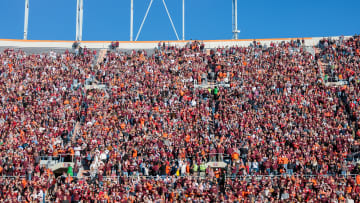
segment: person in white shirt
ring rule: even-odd
[[[354,203],[355,201],[350,197],[352,196],[348,195],[346,197],[346,201],[344,202],[349,203]]]
[[[259,163],[257,161],[253,161],[255,162],[252,162],[252,167],[255,172],[258,172],[259,170]]]
[[[185,176],[186,174],[186,163],[183,163],[181,166],[181,176]]]
[[[75,157],[79,157],[80,155],[81,148],[80,145],[76,145],[78,146],[74,147],[75,155]]]

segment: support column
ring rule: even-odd
[[[27,40],[28,30],[28,24],[29,8],[29,0],[25,0],[25,9],[24,24],[24,38],[22,39]]]
[[[74,40],[78,41],[79,39],[79,19],[80,5],[79,1],[81,0],[77,0],[76,15],[76,39]]]
[[[79,16],[80,14],[79,19],[79,41],[82,41],[82,37],[83,23],[83,0],[80,0],[80,11]]]
[[[185,40],[185,0],[182,0],[182,40]]]
[[[133,41],[133,11],[134,13],[133,5],[133,0],[131,0],[131,6],[130,10],[131,8],[130,13],[130,41]]]
[[[238,30],[237,23],[237,0],[233,0],[232,3],[232,8],[233,12],[232,10],[233,16],[233,39],[238,39],[238,34],[240,31]]]

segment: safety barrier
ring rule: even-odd
[[[323,177],[323,178],[332,177],[342,178],[347,179],[350,177],[355,180],[359,174],[315,174],[296,174],[288,175],[290,174],[268,175],[235,175],[231,176],[224,174],[218,178],[231,179],[240,179],[245,180],[249,182],[254,179],[259,180],[266,178],[294,178],[292,177],[299,178],[306,178],[304,179]],[[203,180],[206,179],[210,180],[208,175],[205,174],[201,175],[188,175],[178,176],[174,175],[170,176],[146,176],[142,175],[124,176],[126,175],[118,176],[103,176],[102,181],[110,181],[117,182],[121,179],[134,180],[155,180],[176,179],[174,180],[180,179],[187,178],[195,180],[195,179],[199,179]],[[65,176],[67,177],[71,177],[76,180],[91,180],[97,177],[91,176],[80,176],[82,177],[74,176]],[[17,179],[26,178],[26,176],[8,176],[4,175],[0,176],[0,180],[3,179]],[[217,178],[214,175],[213,178]],[[60,178],[61,176],[57,177]]]
[[[228,179],[254,179],[252,178],[258,179],[267,178],[296,177],[306,178],[327,177],[335,177],[346,178],[351,177],[355,179],[359,174],[296,174],[288,175],[290,174],[268,175],[252,175],[248,174],[250,175],[237,175],[231,176],[227,175],[223,176],[223,178]],[[176,179],[186,178],[195,179],[206,179],[210,176],[204,175],[187,175],[179,176],[175,175],[169,176],[170,175],[162,176],[161,175],[155,176],[133,175],[129,176],[124,175],[120,176],[103,176],[103,181],[106,181],[117,180],[121,178],[124,179],[153,179],[157,180],[169,178]],[[72,176],[73,178],[77,178],[78,180],[95,178],[96,177],[90,176],[84,176],[80,177]]]

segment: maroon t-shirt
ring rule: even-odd
[[[80,199],[80,193],[79,189],[76,189],[73,194],[73,200],[75,201],[79,201]]]

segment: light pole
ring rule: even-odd
[[[182,40],[185,40],[185,0],[182,0]]]
[[[238,33],[240,33],[239,29],[238,31],[237,22],[237,0],[232,0],[232,7],[233,21],[232,19],[233,23],[233,39],[238,39]]]
[[[29,8],[29,0],[25,0],[25,9],[24,24],[24,40],[27,40],[28,30],[28,24]]]
[[[134,13],[133,4],[133,0],[131,0],[131,4],[130,8],[131,6],[130,10],[131,8],[130,13],[130,41],[133,41],[133,11]]]
[[[83,18],[83,0],[77,0],[77,4],[76,21],[76,41],[81,41],[82,39],[82,34]]]

